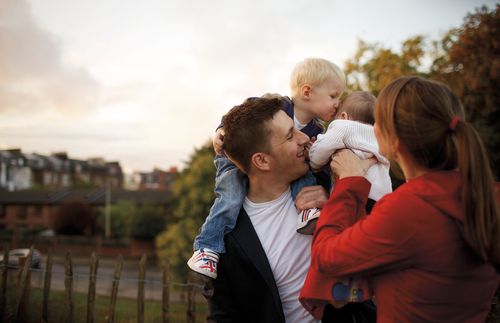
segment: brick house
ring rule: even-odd
[[[64,189],[55,191],[28,191],[6,192],[0,193],[0,229],[35,229],[39,228],[54,229],[54,218],[60,207],[67,201],[80,201],[89,205],[97,212],[99,208],[104,208],[106,201],[106,189],[84,190],[77,190]],[[162,206],[166,211],[168,207],[167,198],[167,193],[163,191],[135,191],[113,190],[110,190],[110,203],[113,204],[123,200],[130,201],[139,206],[146,203]]]

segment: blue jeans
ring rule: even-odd
[[[199,233],[194,242],[194,250],[198,250],[204,248],[208,248],[216,252],[221,253],[225,253],[224,239],[224,235],[232,230],[236,224],[239,213],[242,206],[248,190],[248,177],[242,172],[228,159],[222,156],[215,156],[214,163],[216,168],[215,191],[215,201],[211,208],[210,212],[201,228]],[[309,171],[305,176],[295,181],[291,185],[291,194],[294,199],[303,187],[317,184],[314,175]]]

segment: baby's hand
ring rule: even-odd
[[[306,160],[310,160],[310,158],[309,153],[311,148],[313,144],[316,140],[316,137],[311,137],[310,141],[306,144],[304,152]]]
[[[223,149],[223,141],[225,133],[223,128],[222,127],[218,129],[217,128],[213,141],[213,147],[216,154],[217,155],[222,155]]]

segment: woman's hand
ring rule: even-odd
[[[314,208],[322,208],[327,201],[329,196],[326,190],[320,185],[314,186],[307,186],[302,189],[297,195],[295,202],[296,206],[299,210],[302,210]]]
[[[341,179],[345,177],[358,176],[364,176],[369,168],[373,165],[377,163],[376,158],[371,158],[363,160],[354,154],[351,150],[347,149],[343,149],[333,155],[330,165],[332,172]]]

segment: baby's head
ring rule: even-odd
[[[346,97],[341,102],[336,114],[335,119],[344,119],[356,121],[372,125],[374,124],[374,109],[376,98],[372,93],[365,91],[357,91],[351,93]]]
[[[319,58],[308,58],[298,63],[292,72],[290,81],[291,95],[296,107],[311,118],[318,118],[324,121],[331,121],[334,117],[339,104],[339,100],[345,88],[345,76],[341,69],[335,64],[327,60]]]

